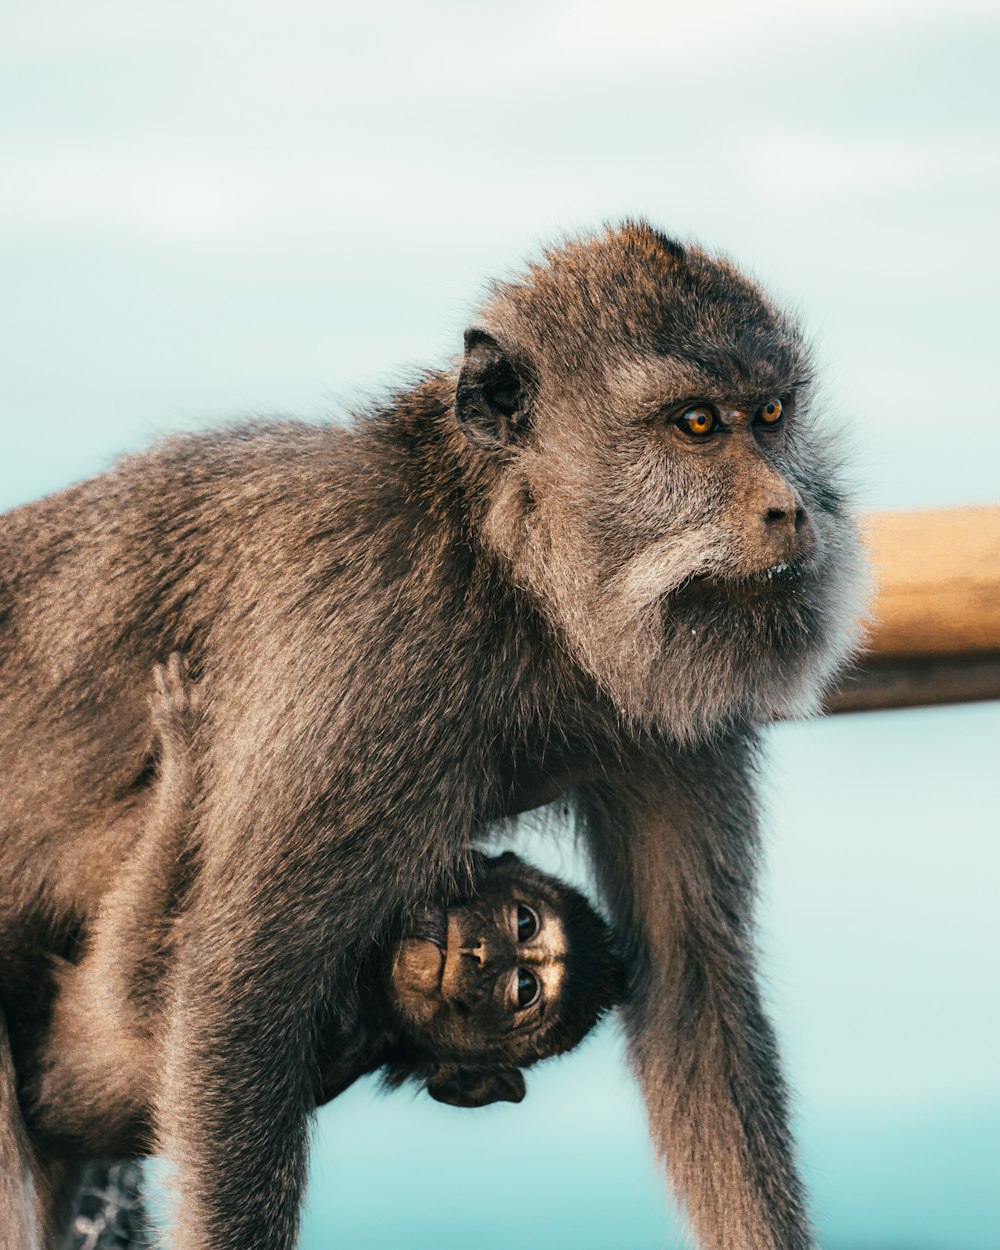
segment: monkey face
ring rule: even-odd
[[[476,895],[439,911],[427,910],[415,919],[413,933],[397,943],[391,971],[391,998],[410,1040],[442,1061],[523,1066],[575,1044],[607,1006],[621,998],[623,973],[611,951],[606,926],[577,892],[532,868],[510,852],[494,859],[477,855]]]
[[[421,934],[399,942],[391,971],[395,1000],[412,1036],[431,1041],[436,1051],[455,1057],[503,1057],[519,1064],[537,1057],[534,1042],[548,1013],[557,1012],[566,969],[567,939],[559,912],[526,878],[515,883],[496,875],[485,877],[475,898],[421,918]]]
[[[686,740],[703,734],[721,720],[759,720],[810,709],[840,662],[855,629],[862,589],[858,543],[837,478],[836,457],[810,417],[811,365],[799,329],[728,263],[672,243],[647,227],[631,227],[551,253],[526,282],[502,285],[467,340],[455,411],[466,432],[497,461],[497,480],[486,525],[488,540],[543,611],[581,665],[627,716]]]

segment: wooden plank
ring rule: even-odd
[[[844,676],[838,687],[825,701],[825,711],[832,713],[926,706],[1000,699],[1000,652],[993,654],[936,657],[932,659],[898,659],[863,663]]]
[[[966,655],[1000,651],[1000,506],[941,510],[874,514],[863,519],[862,532],[872,558],[876,587],[872,630],[867,649],[873,657],[928,657],[932,655]]]
[[[830,713],[1000,699],[1000,506],[874,514],[862,519],[862,532],[872,560],[875,588],[871,626],[864,657],[844,678],[825,704]]]

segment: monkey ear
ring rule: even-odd
[[[427,1079],[427,1089],[432,1098],[443,1103],[459,1107],[479,1107],[502,1101],[518,1103],[524,1098],[526,1090],[523,1074],[519,1069],[499,1067],[483,1070],[465,1069],[447,1066],[440,1068]]]
[[[456,388],[455,415],[467,438],[476,445],[491,449],[513,445],[522,440],[530,427],[533,381],[526,366],[517,369],[493,337],[481,329],[471,328],[465,331],[465,357]]]

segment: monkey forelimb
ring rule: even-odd
[[[705,1250],[806,1250],[813,1245],[804,1192],[794,1164],[786,1095],[773,1033],[761,1007],[755,976],[752,910],[757,847],[751,761],[753,746],[742,736],[734,736],[716,746],[672,757],[658,771],[644,771],[623,784],[584,787],[581,799],[598,876],[605,881],[616,922],[633,940],[639,989],[625,1018],[633,1064],[645,1095],[652,1135],[677,1193]]]

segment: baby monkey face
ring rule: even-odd
[[[476,895],[441,909],[425,909],[414,920],[410,934],[399,941],[394,954],[391,977],[394,1003],[412,1037],[453,1058],[498,1056],[517,1063],[528,1063],[546,1053],[541,1040],[558,1018],[564,995],[570,944],[559,903],[561,886],[508,853],[494,860],[480,856]]]

